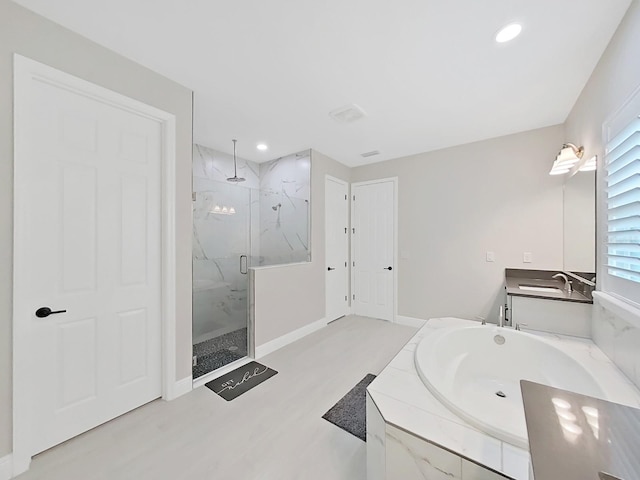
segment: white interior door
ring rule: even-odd
[[[348,232],[348,183],[327,176],[325,182],[325,248],[326,308],[326,321],[331,321],[347,314],[348,306]]]
[[[353,184],[352,244],[353,276],[352,288],[353,292],[352,300],[355,314],[387,320],[394,320],[394,306],[396,273],[395,268],[395,180],[386,180],[370,183]]]
[[[27,404],[20,410],[28,416],[28,442],[31,455],[38,453],[162,395],[161,348],[161,215],[162,123],[120,106],[80,92],[62,83],[34,75],[16,76],[15,232],[14,287],[15,342],[20,342],[20,351],[29,350],[14,366],[15,382],[27,392]],[[42,316],[42,307],[53,309],[54,314]]]

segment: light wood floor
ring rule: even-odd
[[[320,417],[369,372],[377,374],[415,333],[415,329],[378,320],[352,316],[338,320],[325,328],[263,358],[260,362],[278,371],[277,375],[229,403],[205,387],[201,387],[171,402],[155,401],[35,457],[28,472],[17,478],[21,480],[41,479],[52,480],[163,480],[167,479],[202,480],[299,480],[364,480],[366,476],[366,444]]]

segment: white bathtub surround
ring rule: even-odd
[[[630,304],[602,292],[594,292],[593,337],[594,341],[636,386],[640,389],[640,310]]]
[[[394,478],[420,479],[425,477],[417,476],[402,477],[391,469],[399,463],[390,460],[390,456],[416,452],[420,455],[425,455],[427,450],[441,459],[453,454],[458,458],[461,470],[450,471],[447,479],[501,478],[505,476],[517,480],[529,479],[529,458],[528,451],[492,437],[469,424],[446,407],[428,390],[420,378],[415,367],[414,357],[417,344],[424,338],[435,333],[440,329],[455,326],[478,326],[477,322],[452,318],[430,319],[398,354],[369,387],[368,392],[385,422],[385,466],[378,464],[377,469],[384,469],[384,475],[375,478],[390,480]],[[589,340],[550,334],[539,333],[535,335],[559,348],[582,365],[597,379],[610,400],[634,406],[640,406],[640,393],[597,347]],[[397,449],[398,429],[411,436],[409,440],[410,448]],[[379,438],[382,434],[374,422],[371,434]],[[417,441],[430,445],[423,450],[416,450]],[[390,431],[395,447],[386,449]],[[484,326],[488,329],[497,328],[493,326]]]
[[[427,336],[418,344],[415,354],[415,363],[419,375],[432,394],[457,415],[473,426],[506,442],[522,448],[528,448],[528,443],[522,396],[519,383],[522,378],[591,396],[606,398],[606,394],[592,374],[573,358],[538,336],[508,328],[502,328],[491,325],[465,327],[457,326],[439,329]]]
[[[368,391],[366,394],[366,408],[367,430],[366,436],[367,458],[367,480],[384,480],[386,476],[386,461],[385,442],[386,429],[385,422],[379,410],[371,398],[371,396]]]

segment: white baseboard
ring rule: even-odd
[[[325,318],[323,318],[312,323],[291,332],[261,345],[256,347],[255,352],[255,358],[258,359],[263,357],[287,345],[312,333],[326,326],[327,322]]]
[[[12,455],[10,454],[0,458],[0,480],[10,480],[13,476],[13,468]]]
[[[423,327],[428,320],[404,316],[397,315],[395,318],[395,323],[396,323],[417,328]]]
[[[193,387],[193,380],[191,376],[176,381],[173,385],[170,386],[169,391],[167,395],[166,400],[170,401],[175,399],[191,391]]]

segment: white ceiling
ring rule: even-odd
[[[628,7],[631,0],[237,0],[15,0],[25,6],[188,87],[195,91],[194,141],[230,153],[232,137],[238,139],[238,156],[256,161],[264,161],[311,147],[351,167],[555,124],[563,123]],[[339,124],[329,117],[328,112],[351,102],[360,106],[368,116],[352,124]],[[510,44],[497,44],[493,37],[500,28],[514,20],[523,24],[522,34]],[[364,160],[359,154],[378,149],[382,154]],[[254,146],[261,140],[271,147],[267,152],[258,152]]]

